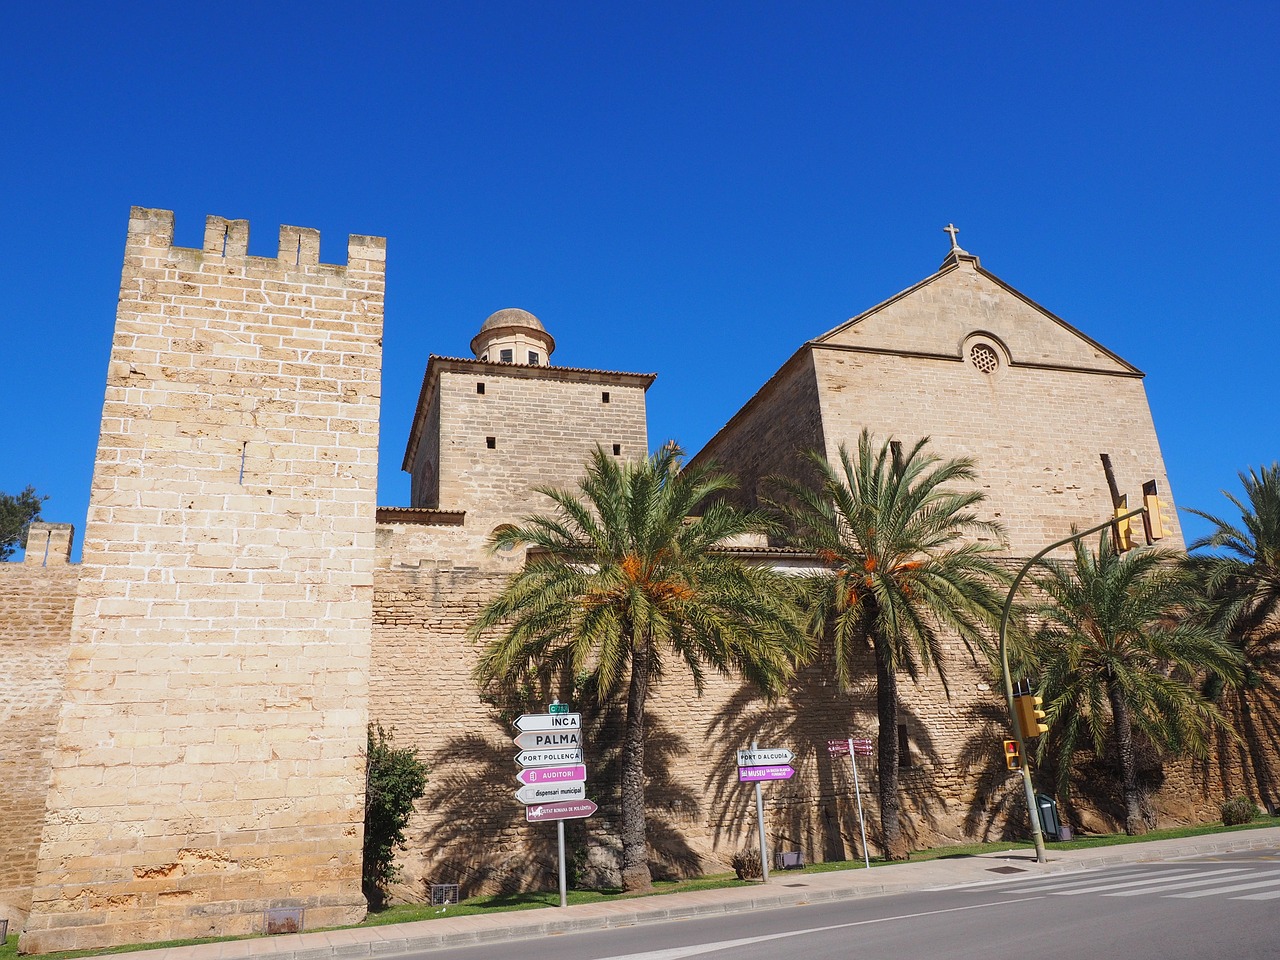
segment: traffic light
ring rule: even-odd
[[[1134,547],[1131,518],[1119,519],[1130,510],[1127,505],[1127,495],[1121,495],[1118,499],[1115,509],[1114,516],[1117,518],[1113,524],[1113,531],[1117,553],[1122,553]]]
[[[1150,544],[1163,538],[1164,534],[1161,513],[1161,503],[1158,495],[1156,481],[1152,480],[1143,484],[1143,500],[1144,512],[1143,516],[1146,538]]]
[[[1015,696],[1015,714],[1021,735],[1024,740],[1034,739],[1047,732],[1049,728],[1044,722],[1045,714],[1042,708],[1043,701],[1041,696],[1031,694]]]
[[[1007,739],[1003,741],[1003,752],[1007,770],[1019,770],[1022,766],[1022,759],[1018,742],[1015,740]]]

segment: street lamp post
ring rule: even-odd
[[[1075,533],[1044,548],[1024,564],[1014,580],[1003,608],[999,628],[999,648],[1001,660],[1003,682],[1011,728],[1018,745],[1022,776],[1037,862],[1043,863],[1048,861],[1036,805],[1029,763],[1029,757],[1020,727],[1014,715],[1013,689],[1009,666],[1006,639],[1007,624],[1019,585],[1030,569],[1051,551],[1109,527],[1118,522],[1144,513],[1144,507],[1114,516],[1102,523],[1081,532]]]

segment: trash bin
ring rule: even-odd
[[[1058,813],[1058,806],[1056,800],[1048,795],[1040,794],[1037,799],[1041,829],[1046,838],[1057,841],[1061,839],[1062,827]]]
[[[783,870],[798,869],[805,867],[804,855],[802,851],[775,851],[775,869]]]

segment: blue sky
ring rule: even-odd
[[[320,228],[323,261],[343,263],[348,232],[389,237],[380,503],[408,503],[400,456],[428,354],[463,355],[480,322],[495,309],[517,305],[538,315],[557,339],[556,363],[659,373],[649,395],[651,445],[673,436],[695,452],[801,343],[934,272],[946,252],[949,220],[985,267],[1142,369],[1177,503],[1219,511],[1238,470],[1280,459],[1276,410],[1280,56],[1280,9],[1273,3],[1163,3],[672,4],[501,3],[357,5],[23,5],[8,13],[0,121],[5,230],[0,232],[1,317],[12,405],[0,424],[0,491],[32,484],[50,496],[45,519],[84,523],[129,205],[174,209],[178,244],[199,247],[206,214],[251,220],[250,252],[272,256],[279,223]]]

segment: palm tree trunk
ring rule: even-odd
[[[633,647],[622,753],[622,818],[621,829],[622,851],[622,884],[625,891],[643,891],[652,888],[652,878],[649,867],[646,831],[644,788],[645,709],[650,677],[649,650]]]
[[[1123,793],[1126,813],[1125,830],[1127,835],[1137,835],[1147,832],[1141,812],[1135,755],[1129,706],[1114,683],[1108,683],[1107,689],[1112,711],[1114,740],[1121,769]]]
[[[875,650],[877,677],[877,709],[879,725],[878,742],[878,765],[879,799],[882,845],[886,859],[895,860],[907,859],[907,854],[901,832],[898,774],[899,766],[896,681],[896,674],[877,643]]]

